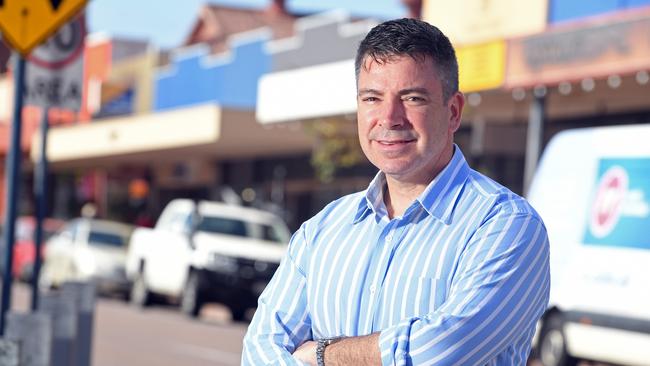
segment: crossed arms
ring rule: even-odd
[[[528,351],[536,322],[547,306],[549,289],[548,242],[544,226],[538,218],[529,214],[510,213],[492,217],[474,233],[458,257],[457,268],[443,304],[434,310],[404,319],[373,334],[332,334],[350,337],[326,348],[325,357],[327,366],[342,365],[437,365],[484,364],[498,358],[498,364],[524,364]],[[315,364],[315,348],[312,324],[320,314],[311,313],[305,259],[311,255],[304,225],[292,239],[288,253],[270,284],[260,298],[258,309],[245,338],[242,365],[292,365]]]

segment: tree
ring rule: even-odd
[[[307,125],[307,129],[315,138],[316,143],[312,152],[311,163],[315,170],[318,179],[323,182],[328,183],[332,181],[335,176],[338,169],[352,167],[358,164],[364,160],[364,156],[360,147],[355,122],[344,118],[320,118],[310,121]]]

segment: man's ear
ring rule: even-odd
[[[462,117],[462,113],[465,103],[465,98],[462,92],[458,91],[450,97],[448,101],[447,106],[449,110],[449,127],[452,132],[455,132],[459,129]]]

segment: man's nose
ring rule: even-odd
[[[380,118],[379,123],[383,128],[390,129],[398,128],[404,126],[407,122],[404,106],[400,101],[385,101],[383,104]]]

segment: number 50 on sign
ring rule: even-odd
[[[24,56],[50,36],[62,25],[83,8],[88,0],[0,0],[0,29],[5,40],[16,50]]]

